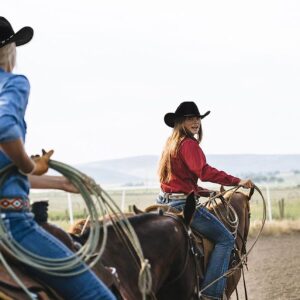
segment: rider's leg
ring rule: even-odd
[[[203,289],[213,281],[223,275],[228,269],[230,257],[231,252],[234,246],[234,238],[233,236],[220,221],[205,208],[198,208],[195,213],[191,226],[201,233],[215,244],[215,246],[210,258],[205,276],[202,285]],[[215,283],[203,291],[203,294],[216,299],[222,299],[223,292],[225,288],[226,282],[226,277],[223,277]]]
[[[3,218],[7,231],[23,248],[37,255],[48,258],[63,258],[75,255],[68,248],[54,237],[37,225],[33,218],[31,213],[14,212],[12,213],[5,213]],[[105,285],[89,270],[85,271],[78,275],[64,277],[51,275],[42,272],[28,267],[28,270],[36,275],[61,295],[64,299],[81,300],[114,300],[115,298]],[[85,264],[81,264],[76,270],[83,268]]]

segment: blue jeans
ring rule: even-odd
[[[75,254],[62,243],[39,226],[33,219],[33,214],[25,212],[7,212],[1,214],[6,228],[9,234],[22,246],[26,249],[40,256],[51,258],[62,258],[74,255]],[[27,267],[28,271],[36,275],[51,287],[65,299],[80,300],[115,300],[115,298],[108,288],[98,279],[92,271],[88,270],[78,275],[63,277],[50,275],[29,267]]]
[[[234,247],[234,237],[220,221],[204,207],[199,207],[196,211],[192,222],[191,227],[202,234],[214,243],[214,248],[211,254],[207,269],[201,288],[202,290],[213,281],[224,274],[228,269],[231,253]],[[222,299],[223,292],[226,284],[226,277],[224,277],[203,291],[203,295],[218,299]],[[185,200],[176,200],[167,204],[180,210],[182,210],[185,205]],[[158,203],[165,203],[163,197],[159,196],[157,200]]]

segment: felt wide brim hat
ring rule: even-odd
[[[202,115],[200,113],[197,106],[194,102],[182,102],[178,107],[174,113],[173,112],[167,113],[164,117],[164,121],[166,125],[172,128],[174,127],[176,120],[177,120],[184,117],[192,116],[196,116],[201,118],[202,119],[207,116],[210,112],[211,111],[208,111]]]
[[[16,46],[20,46],[25,44],[29,42],[32,39],[34,32],[32,28],[28,26],[25,26],[15,33],[11,25],[8,20],[7,21],[4,17],[0,17],[0,48],[10,43],[15,42]]]

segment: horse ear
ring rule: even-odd
[[[185,224],[189,226],[193,217],[196,207],[196,202],[194,192],[192,192],[187,196],[186,203],[184,209],[183,216],[184,214],[184,220]]]
[[[136,207],[136,205],[134,205],[133,204],[132,209],[135,214],[140,214],[144,213],[144,212]]]
[[[221,193],[225,192],[225,189],[223,185],[221,185],[220,190]]]

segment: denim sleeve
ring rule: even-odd
[[[29,92],[30,88],[27,78],[21,75],[12,75],[5,84],[0,92],[0,142],[10,141],[22,137],[22,128],[21,128],[25,113],[27,105]]]

